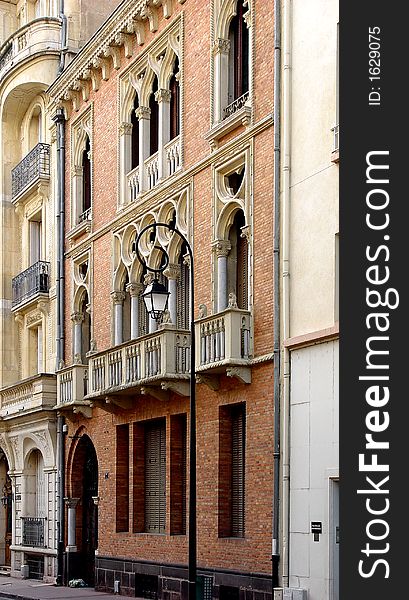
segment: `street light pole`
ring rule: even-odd
[[[139,249],[139,243],[143,235],[150,229],[154,230],[155,235],[158,228],[163,227],[179,236],[185,244],[187,249],[190,261],[189,270],[190,275],[189,279],[190,283],[190,334],[191,338],[190,355],[190,425],[189,433],[190,435],[189,456],[189,502],[188,539],[188,600],[196,600],[197,560],[197,520],[196,503],[197,499],[196,488],[196,392],[195,369],[195,334],[194,311],[195,306],[194,293],[194,264],[192,248],[184,235],[170,224],[164,223],[153,223],[143,228],[138,234],[135,245],[135,249],[139,262],[143,265],[150,271],[154,273],[160,273],[164,271],[169,263],[169,256],[163,248],[157,247],[162,250],[166,258],[164,266],[159,269],[155,269],[148,266],[147,262],[141,257]]]

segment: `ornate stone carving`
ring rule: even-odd
[[[116,291],[111,292],[111,296],[114,305],[117,304],[123,304],[123,303],[125,299],[125,293],[126,292],[114,290]]]
[[[34,432],[34,436],[40,443],[40,444],[43,448],[46,454],[46,457],[51,458],[51,455],[49,441],[46,432],[42,431],[40,432]]]
[[[121,136],[124,135],[131,135],[133,127],[132,123],[124,122],[120,124],[119,128],[119,132]]]
[[[181,271],[180,270],[180,266],[177,264],[169,264],[164,271],[164,275],[169,279],[175,280],[179,278],[180,276]]]
[[[82,365],[82,358],[80,353],[75,353],[74,356],[74,364]]]
[[[40,322],[42,320],[42,316],[43,316],[41,312],[37,312],[27,315],[26,320],[26,324],[27,326],[31,326],[32,324]]]
[[[82,312],[75,312],[71,314],[71,318],[72,322],[76,325],[80,325],[84,320],[85,316]]]
[[[205,304],[200,304],[198,308],[198,317],[199,319],[203,319],[206,318],[208,313],[207,308]]]
[[[248,241],[246,242],[250,242],[250,229],[249,225],[246,225],[241,228],[240,238],[244,238]]]
[[[171,314],[169,310],[167,308],[163,313],[162,320],[162,324],[170,324],[172,323]]]
[[[132,297],[137,297],[142,292],[144,288],[143,284],[139,283],[130,283],[126,285],[126,290],[130,295]]]
[[[171,99],[171,93],[169,90],[165,89],[161,89],[156,92],[155,93],[155,100],[159,103],[163,102],[168,103],[170,103]]]
[[[214,244],[214,249],[216,253],[217,258],[222,257],[227,257],[231,250],[231,243],[227,240],[217,240]]]
[[[230,40],[220,38],[216,38],[213,44],[213,52],[215,55],[220,53],[229,54],[230,48],[231,45]]]
[[[229,293],[228,302],[228,308],[238,308],[237,301],[237,295],[232,292]]]
[[[139,120],[144,119],[150,119],[151,111],[152,110],[148,107],[140,106],[135,110],[135,113],[137,117]]]

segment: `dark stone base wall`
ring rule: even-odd
[[[188,593],[187,569],[179,566],[157,564],[104,557],[96,557],[96,576],[95,589],[102,592],[114,593],[114,581],[119,581],[121,596],[147,598],[153,600],[187,600]],[[272,600],[272,584],[270,576],[261,574],[250,574],[224,571],[213,569],[198,569],[198,582],[197,586],[201,591],[201,600]]]

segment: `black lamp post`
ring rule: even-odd
[[[190,360],[190,437],[189,460],[189,510],[188,533],[188,600],[196,600],[197,558],[196,500],[196,410],[195,387],[195,336],[194,313],[194,272],[193,253],[187,238],[171,224],[163,223],[153,223],[143,228],[139,233],[133,246],[137,255],[139,262],[156,275],[164,271],[169,263],[169,256],[163,248],[157,247],[162,250],[165,256],[165,264],[159,269],[150,268],[140,254],[139,245],[141,238],[151,228],[155,234],[158,228],[162,227],[181,237],[186,246],[190,260],[190,333],[191,337]],[[166,288],[155,278],[142,295],[148,312],[156,321],[160,320],[168,305],[169,293]]]

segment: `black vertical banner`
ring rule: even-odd
[[[406,497],[409,450],[408,392],[409,364],[406,342],[408,331],[409,228],[408,217],[409,132],[408,107],[405,96],[408,73],[407,22],[403,13],[405,2],[386,3],[379,0],[340,0],[340,244],[341,252],[340,277],[341,343],[340,366],[340,430],[341,460],[340,600],[409,598],[409,584],[405,575],[409,573],[408,545],[409,535],[408,501]]]

